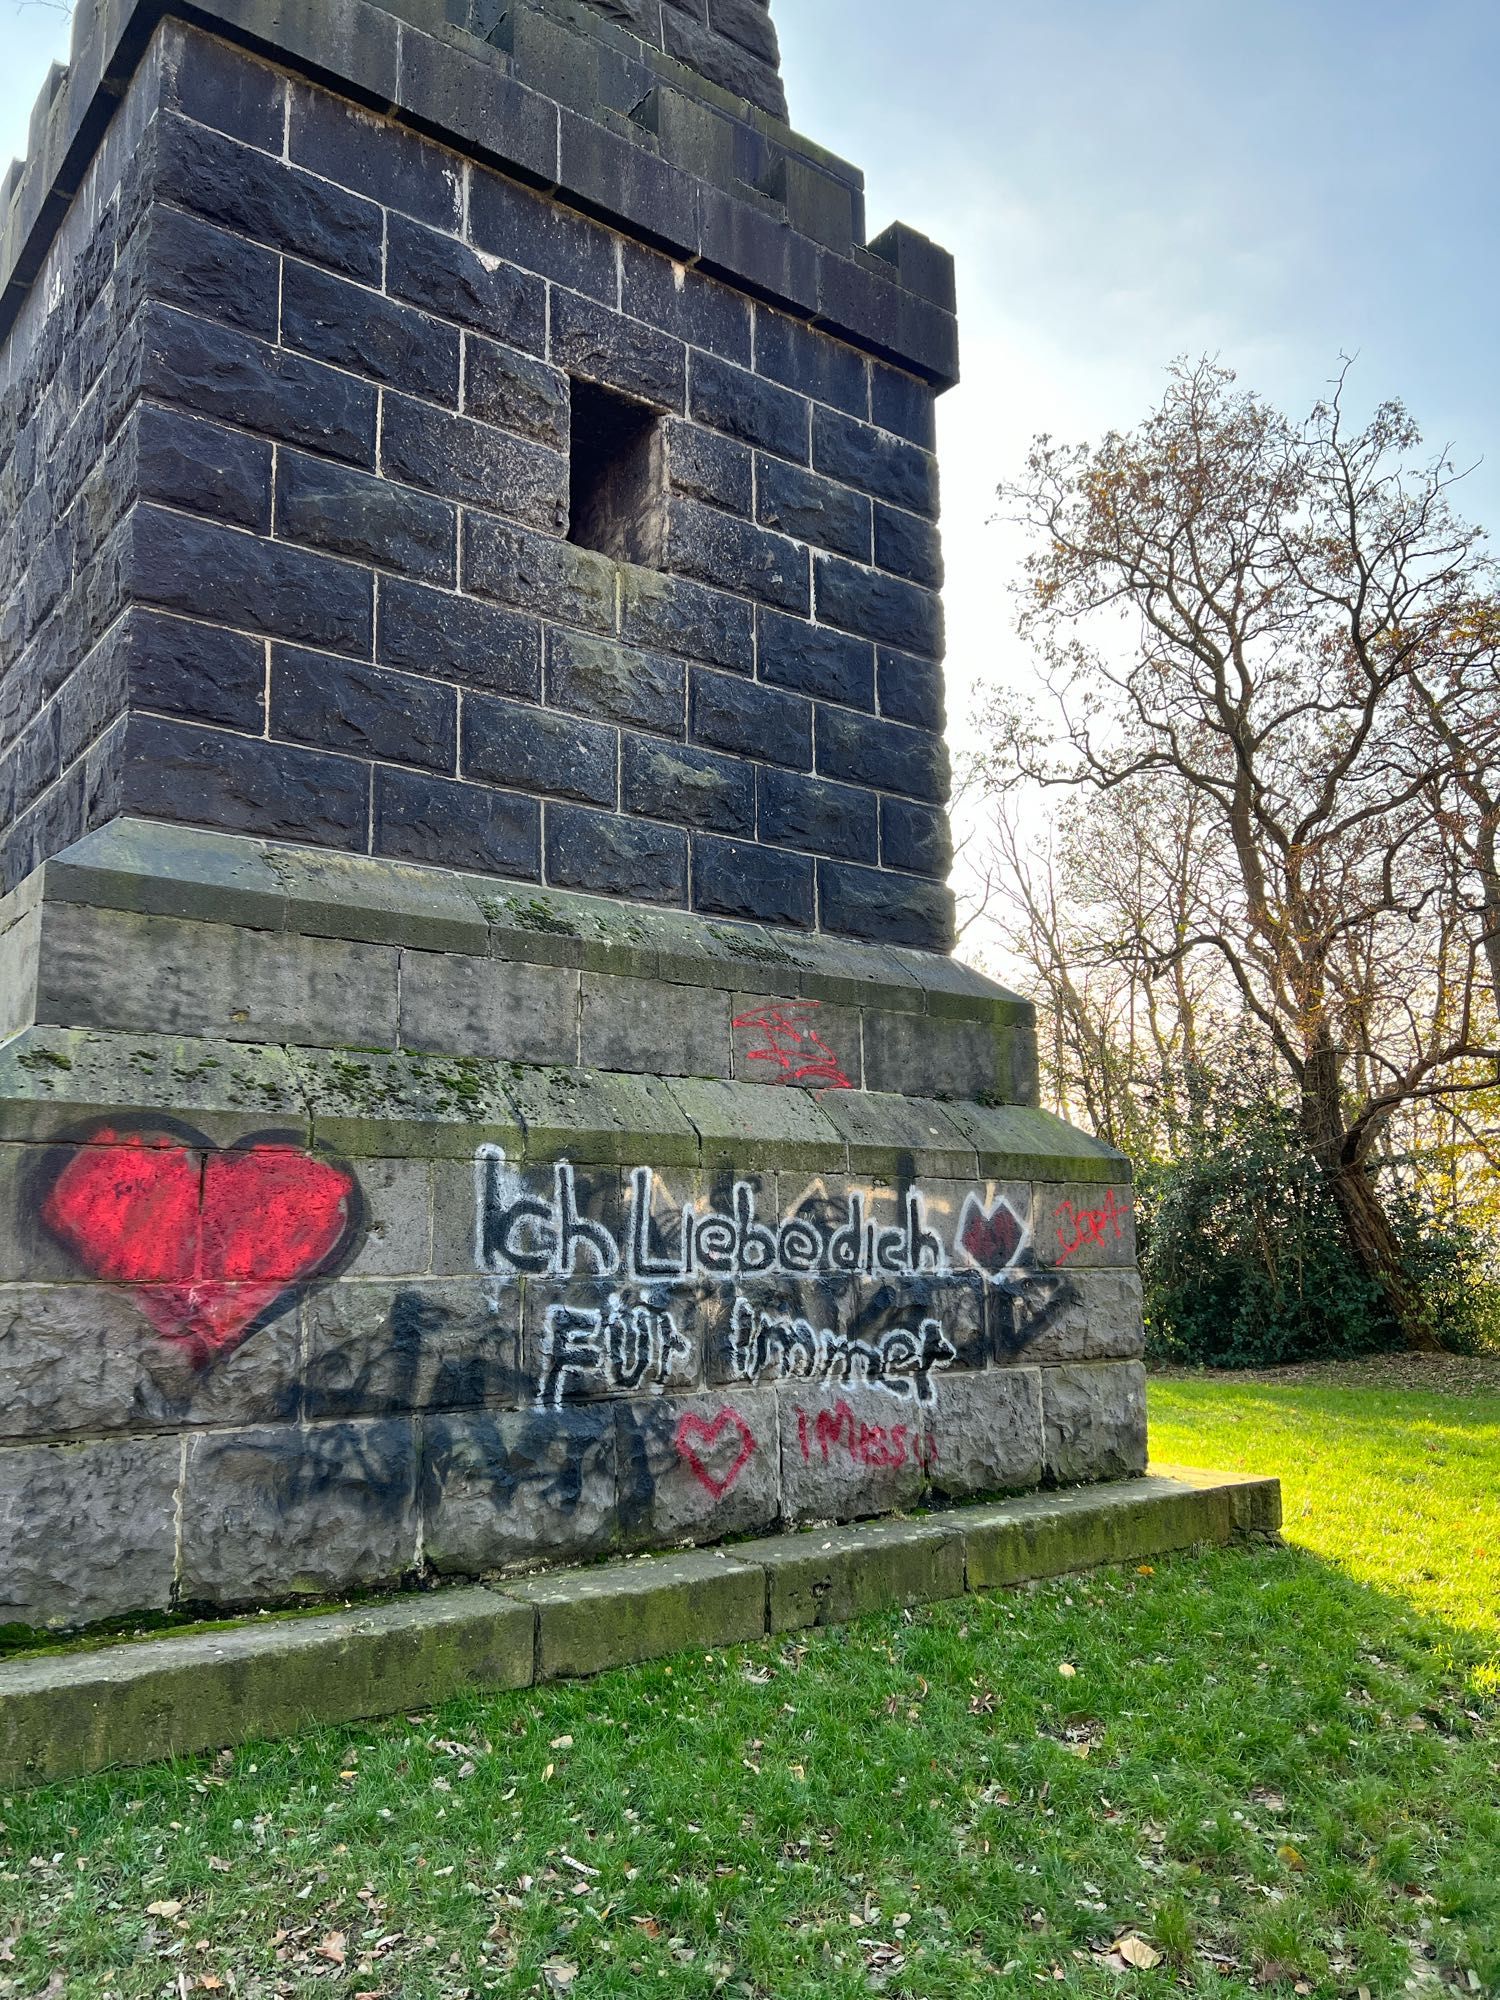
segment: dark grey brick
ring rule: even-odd
[[[279,537],[430,581],[452,583],[456,580],[457,518],[454,507],[392,481],[300,453],[282,451],[277,467],[276,520]]]
[[[383,205],[440,228],[456,231],[462,219],[462,187],[458,161],[455,156],[342,98],[305,85],[293,84],[288,131],[290,159],[321,176]]]
[[[906,441],[835,411],[819,408],[812,413],[812,461],[815,469],[898,506],[934,518],[938,505],[936,462],[931,455]]]
[[[195,314],[274,341],[276,334],[280,260],[275,252],[179,210],[157,206],[142,226],[130,252],[141,260],[141,284],[146,295],[187,309]]]
[[[826,254],[815,241],[789,228],[767,205],[751,202],[707,184],[700,186],[700,263],[710,272],[720,272],[756,294],[771,297],[812,314],[818,310],[823,284],[821,263]]]
[[[943,581],[943,561],[939,531],[934,523],[917,515],[876,503],[874,530],[875,563],[880,567],[931,589],[940,589]]]
[[[135,419],[138,492],[144,497],[264,533],[270,533],[273,447],[268,442],[205,420],[142,403]]]
[[[817,760],[819,775],[829,776],[939,804],[947,799],[949,778],[946,746],[940,736],[848,710],[819,706],[817,724]]]
[[[752,514],[754,494],[754,455],[748,446],[687,422],[669,418],[663,426],[667,480],[671,490],[724,508],[745,518]]]
[[[432,129],[459,134],[471,141],[488,142],[492,135],[503,134],[504,154],[523,171],[549,184],[556,176],[558,142],[556,105],[540,91],[527,89],[494,62],[454,60],[454,52],[445,35],[423,33],[408,25],[402,28],[401,92],[405,116]],[[495,27],[499,9],[487,0],[479,0],[474,28],[483,38]],[[431,10],[408,10],[408,21],[414,11],[423,11],[424,21],[431,21]],[[452,0],[444,12],[455,19]]]
[[[382,383],[449,404],[457,403],[460,377],[460,335],[457,329],[423,313],[295,260],[286,260],[282,281],[281,334],[284,343],[300,352],[367,376]]]
[[[550,306],[550,360],[571,373],[614,389],[631,398],[663,410],[681,411],[684,403],[687,353],[682,343],[642,323],[568,291],[553,290]]]
[[[753,768],[742,761],[660,740],[626,733],[622,740],[622,806],[627,812],[720,832],[753,835],[755,827],[755,785]]]
[[[135,596],[159,609],[221,622],[293,641],[368,655],[373,618],[373,584],[369,572],[312,552],[252,536],[143,504],[130,517],[129,577]]]
[[[218,39],[190,32],[169,37],[164,66],[164,101],[193,120],[268,152],[281,153],[284,133],[286,79],[279,71]]]
[[[819,908],[822,925],[827,930],[865,940],[943,953],[950,951],[953,940],[952,896],[946,889],[914,877],[873,870],[838,861],[821,861],[818,865]]]
[[[874,705],[874,648],[871,643],[829,628],[764,610],[759,614],[758,677],[762,682],[868,710]]]
[[[880,808],[881,838],[881,860],[885,866],[944,880],[952,865],[952,842],[947,812],[900,798],[882,798]]]
[[[760,61],[774,68],[779,65],[780,55],[778,40],[766,0],[708,0],[708,20],[713,29],[726,36]]]
[[[158,119],[155,195],[243,235],[378,285],[381,271],[382,211],[374,204],[277,159],[166,113]]]
[[[133,701],[137,706],[258,733],[264,725],[265,642],[240,633],[135,609],[129,613],[120,641],[126,653]]]
[[[687,901],[688,837],[684,831],[583,808],[548,804],[545,813],[546,879],[551,886],[613,894],[636,900],[681,905]]]
[[[869,396],[866,356],[832,336],[763,306],[757,313],[755,331],[755,371],[795,391],[862,419],[868,416]]]
[[[588,102],[580,115],[564,106],[559,113],[559,182],[580,205],[602,209],[648,240],[680,253],[697,253],[696,185],[692,177],[633,139],[610,129],[599,120],[597,102]],[[634,88],[646,81],[642,74]]]
[[[809,406],[805,399],[715,357],[695,352],[692,359],[689,389],[689,412],[694,419],[732,436],[801,463],[807,463],[809,451]]]
[[[450,772],[456,769],[457,735],[457,697],[454,688],[422,678],[340,660],[332,656],[277,645],[273,648],[271,675],[271,734],[319,748]]]
[[[781,121],[786,117],[785,89],[775,65],[750,53],[734,40],[704,27],[674,6],[664,10],[662,24],[666,51],[720,87],[748,100]]]
[[[608,634],[615,629],[615,565],[592,552],[485,517],[467,515],[463,526],[463,578],[465,588],[515,606]]]
[[[874,422],[929,451],[936,450],[936,393],[926,382],[872,359],[871,364],[871,415]]]
[[[384,402],[380,446],[382,473],[450,499],[491,509],[535,527],[559,529],[566,523],[569,480],[568,460],[561,453],[413,398],[388,394]]]
[[[466,335],[464,405],[469,414],[489,424],[565,451],[568,447],[570,428],[570,398],[567,377],[558,369],[473,334]]]
[[[537,800],[482,786],[381,766],[374,777],[374,852],[412,862],[536,881],[541,873],[541,806]]]
[[[615,239],[608,231],[577,213],[498,174],[475,167],[470,192],[469,232],[476,249],[599,299],[612,303],[616,295]]]
[[[627,242],[623,245],[622,302],[625,311],[692,345],[748,367],[751,361],[751,311],[749,301],[737,292],[639,245]]]
[[[880,712],[889,718],[940,732],[945,725],[945,706],[942,668],[932,660],[920,658],[882,646],[877,652],[877,680]]]
[[[541,699],[541,628],[535,620],[467,597],[392,578],[380,579],[376,654],[383,664],[454,681],[487,692]]]
[[[762,456],[757,470],[757,517],[762,524],[868,563],[872,548],[872,501],[865,495],[787,462]]]
[[[810,612],[811,590],[807,551],[795,542],[690,499],[675,498],[669,501],[666,564],[672,571],[806,616]]]
[[[771,851],[764,847],[699,834],[694,837],[692,864],[693,908],[735,918],[805,928],[814,926],[814,862],[806,856]]]
[[[816,616],[823,622],[936,660],[943,651],[942,603],[936,594],[876,570],[863,568],[831,554],[815,557]]]
[[[618,740],[616,730],[487,696],[473,696],[465,701],[462,728],[462,768],[464,776],[532,792],[608,806],[616,805]]]
[[[874,863],[879,859],[876,799],[868,790],[763,767],[758,772],[760,839],[774,844],[801,848],[825,856]]]
[[[126,728],[119,800],[121,810],[237,832],[306,840],[322,845],[363,851],[367,836],[369,767],[350,759],[152,717],[131,716]]]
[[[746,601],[702,586],[686,579],[628,567],[622,574],[622,631],[626,640],[749,674],[754,660],[754,607]]]
[[[690,677],[689,733],[693,742],[806,771],[812,766],[812,704],[801,697],[695,668]]]
[[[154,304],[143,315],[140,385],[143,392],[171,404],[351,463],[368,466],[374,463],[377,391],[347,374],[272,347],[239,332]]]
[[[547,703],[605,721],[629,724],[681,738],[685,730],[685,667],[680,661],[589,635],[552,627],[547,638]]]
[[[540,279],[512,267],[487,261],[456,239],[394,214],[389,221],[386,283],[388,292],[414,305],[490,335],[508,345],[541,354],[546,341],[546,290]]]

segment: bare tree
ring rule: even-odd
[[[1394,402],[1355,429],[1344,414],[1345,381],[1298,426],[1236,386],[1230,371],[1206,362],[1174,367],[1163,402],[1136,431],[1072,450],[1038,439],[1021,479],[1001,492],[1035,536],[1021,630],[1036,646],[1057,711],[1055,730],[1015,711],[992,716],[992,781],[1034,780],[1138,799],[1147,822],[1193,831],[1176,893],[1135,899],[1132,936],[1120,941],[1152,982],[1207,960],[1220,969],[1292,1084],[1305,1143],[1329,1177],[1352,1246],[1412,1346],[1436,1344],[1370,1171],[1393,1121],[1410,1108],[1493,1089],[1500,1057],[1491,951],[1495,943],[1493,761],[1479,746],[1482,726],[1493,732],[1500,615],[1480,534],[1453,513],[1449,458],[1418,458],[1419,434]]]

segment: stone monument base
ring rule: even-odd
[[[950,959],[125,818],[47,862],[0,906],[0,1628],[67,1628],[172,1608],[230,1609],[736,1537],[1138,1473],[1146,1463],[1142,1334],[1126,1159],[1037,1108],[1032,1008]]]

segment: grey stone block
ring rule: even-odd
[[[1049,1112],[1027,1106],[956,1101],[944,1106],[946,1118],[976,1150],[979,1173],[1009,1180],[1119,1182],[1128,1177],[1128,1162],[1114,1148],[1071,1126]]]
[[[1005,1030],[986,1023],[937,1019],[900,1012],[889,1014],[870,1009],[864,1016],[865,1070],[870,1090],[897,1091],[928,1098],[974,1099],[995,1092],[1003,1076]]]
[[[74,903],[272,931],[285,928],[286,893],[266,845],[250,837],[123,816],[90,833],[47,863],[43,877],[47,901]]]
[[[847,1520],[887,1513],[916,1504],[925,1492],[933,1450],[933,1413],[883,1391],[835,1384],[823,1388],[793,1381],[779,1388],[784,1517],[789,1521]]]
[[[444,871],[405,865],[399,862],[273,846],[266,850],[267,867],[283,889],[286,901],[285,929],[303,934],[416,947],[431,952],[485,955],[488,950],[488,929],[481,911],[459,881]]]
[[[955,1526],[936,1522],[889,1521],[860,1527],[837,1527],[759,1542],[748,1552],[765,1568],[769,1630],[777,1632],[834,1624],[862,1616],[964,1594],[964,1552],[961,1534]]]
[[[840,1172],[847,1166],[847,1151],[833,1121],[823,1112],[826,1100],[815,1100],[809,1093],[766,1088],[753,1084],[694,1079],[675,1079],[667,1086],[673,1099],[697,1133],[701,1160],[706,1167],[757,1170],[780,1168]],[[830,1094],[838,1099],[850,1094],[839,1092]]]
[[[389,947],[283,934],[269,951],[263,935],[228,924],[203,924],[62,905],[45,910],[37,1019],[57,1025],[298,1044],[395,1046],[397,953]]]
[[[711,1542],[729,1535],[765,1531],[778,1525],[781,1511],[779,1427],[773,1390],[634,1400],[617,1405],[621,1527],[626,1547],[668,1546],[684,1541]]]
[[[569,970],[436,953],[408,952],[402,956],[401,1037],[404,1046],[420,1050],[526,1062],[573,1064],[578,1060],[579,975]]]
[[[416,1448],[410,1418],[301,1427],[285,1426],[203,1435],[191,1439],[182,1502],[181,1594],[183,1601],[223,1607],[274,1603],[396,1582],[415,1566],[417,1555]]]
[[[366,1157],[359,1159],[357,1175],[364,1206],[364,1232],[358,1251],[342,1275],[354,1279],[425,1274],[431,1267],[432,1211],[430,1162],[423,1158]]]
[[[1077,1269],[1101,1266],[1117,1269],[1132,1269],[1136,1260],[1135,1211],[1130,1185],[1102,1186],[1093,1182],[1039,1183],[1036,1188],[1035,1248],[1040,1263]]]
[[[65,1628],[167,1607],[172,1594],[180,1454],[178,1439],[117,1438],[88,1444],[0,1449],[0,1544],[7,1552],[0,1573],[0,1626]]]
[[[349,1050],[293,1050],[289,1058],[310,1110],[316,1142],[338,1153],[387,1157],[397,1154],[438,1160],[456,1155],[471,1159],[476,1145],[490,1143],[520,1148],[520,1114],[506,1088],[507,1071],[498,1064],[469,1056],[442,1058],[413,1053]]]
[[[957,1518],[965,1540],[969,1589],[976,1590],[1009,1586],[1031,1579],[1083,1570],[1106,1561],[1133,1561],[1202,1543],[1222,1544],[1231,1538],[1233,1515],[1228,1493],[1212,1475],[1205,1475],[1203,1492],[1179,1478],[1135,1478],[1110,1487],[1022,1497],[992,1508],[967,1509]]]
[[[576,1560],[609,1551],[617,1540],[616,1446],[613,1411],[486,1412],[437,1416],[425,1420],[422,1472],[424,1547],[428,1560],[442,1573],[474,1575],[551,1560]]]
[[[1054,1366],[1041,1371],[1046,1442],[1046,1476],[1051,1483],[1070,1484],[1091,1480],[1123,1477],[1143,1471],[1147,1461],[1146,1382],[1144,1367],[1133,1362]]]
[[[1061,1275],[1018,1275],[1010,1350],[1029,1364],[1138,1360],[1144,1352],[1141,1285],[1134,1271],[1069,1269]]]
[[[581,1059],[587,1067],[663,1076],[728,1078],[731,1069],[729,995],[704,988],[636,978],[618,978],[585,972],[582,981]]]
[[[933,1447],[928,1469],[931,1491],[950,1500],[961,1500],[988,1493],[1029,1490],[1040,1482],[1043,1468],[1042,1400],[1039,1371],[1029,1368],[945,1373],[938,1381],[936,1407],[929,1419]]]
[[[888,1179],[903,1177],[973,1178],[975,1163],[974,1150],[949,1114],[951,1107],[926,1100],[867,1090],[863,1091],[831,1091],[818,1099],[821,1112],[847,1143],[849,1169],[854,1175]]]
[[[694,1306],[696,1293],[675,1284],[649,1284],[642,1287],[595,1278],[580,1278],[565,1283],[529,1278],[525,1288],[523,1335],[524,1401],[557,1410],[585,1401],[667,1393],[683,1394],[698,1389],[702,1380],[702,1341]]]
[[[716,1648],[752,1641],[765,1632],[765,1583],[761,1568],[704,1552],[573,1573],[509,1586],[506,1593],[535,1606],[538,1614],[537,1670],[539,1678],[572,1677],[690,1649]]]
[[[813,1000],[778,998],[771,994],[735,993],[732,1000],[734,1072],[737,1079],[815,1091],[859,1089],[863,1080],[860,1015],[857,1010]]]
[[[521,1391],[518,1371],[519,1299],[493,1299],[475,1275],[465,1280],[425,1281],[404,1285],[343,1280],[312,1295],[305,1308],[303,1383],[304,1410],[310,1419],[515,1404]]]

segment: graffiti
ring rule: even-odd
[[[816,1328],[807,1319],[757,1310],[746,1298],[736,1296],[731,1319],[731,1354],[735,1373],[745,1381],[801,1379],[822,1384],[861,1383],[929,1407],[936,1400],[933,1373],[957,1360],[957,1351],[937,1319],[924,1319],[917,1330],[895,1326],[870,1341],[848,1336],[828,1327]]]
[[[799,1406],[796,1411],[799,1444],[804,1460],[811,1463],[815,1446],[824,1465],[837,1457],[846,1457],[855,1465],[873,1468],[898,1468],[911,1463],[926,1471],[937,1461],[937,1442],[924,1430],[903,1424],[883,1426],[858,1419],[848,1402],[842,1399],[831,1409],[810,1414]]]
[[[997,1278],[1014,1263],[1024,1244],[1027,1232],[1024,1222],[1003,1198],[987,1209],[976,1194],[971,1193],[966,1199],[957,1233],[959,1246],[972,1264],[991,1278]]]
[[[725,1405],[711,1422],[696,1413],[686,1412],[678,1423],[674,1436],[675,1449],[687,1468],[715,1502],[720,1501],[734,1485],[754,1454],[757,1444],[753,1431],[736,1409]],[[708,1456],[725,1436],[735,1456],[725,1469],[715,1472]],[[717,1462],[723,1465],[723,1453]]]
[[[139,1129],[93,1126],[49,1174],[40,1206],[41,1223],[91,1277],[131,1287],[139,1309],[159,1334],[201,1368],[237,1347],[250,1333],[285,1311],[311,1280],[333,1275],[356,1246],[364,1218],[358,1182],[349,1166],[306,1150],[295,1134],[266,1131],[225,1150],[177,1121],[164,1120]]]
[[[775,1227],[760,1218],[754,1184],[735,1181],[727,1210],[686,1202],[672,1208],[669,1228],[659,1219],[655,1170],[643,1166],[632,1171],[629,1226],[617,1228],[581,1212],[575,1168],[565,1161],[553,1169],[550,1195],[538,1195],[498,1145],[484,1145],[476,1156],[476,1264],[482,1273],[508,1282],[524,1276],[612,1278],[619,1274],[632,1284],[684,1283],[700,1279],[882,1275],[906,1276],[948,1268],[945,1244],[928,1221],[922,1192],[912,1188],[902,1201],[900,1224],[880,1227],[868,1214],[865,1194],[854,1190],[831,1222],[796,1213]]]
[[[612,1392],[659,1391],[671,1385],[678,1362],[691,1363],[694,1345],[679,1330],[670,1312],[644,1302],[629,1302],[616,1292],[602,1310],[557,1303],[546,1310],[542,1343],[542,1364],[536,1402],[539,1409],[558,1409],[574,1394],[601,1388]]]
[[[795,1085],[819,1080],[825,1089],[855,1089],[834,1051],[813,1026],[821,1003],[814,1001],[769,1004],[734,1018],[733,1028],[757,1031],[763,1039],[762,1045],[748,1050],[746,1061],[767,1065],[778,1074],[769,1080]]]
[[[1072,1202],[1065,1200],[1054,1210],[1058,1238],[1057,1263],[1063,1264],[1085,1247],[1107,1248],[1111,1231],[1115,1242],[1123,1242],[1129,1212],[1128,1205],[1119,1204],[1114,1189],[1109,1189],[1100,1207],[1093,1209],[1076,1208]]]

